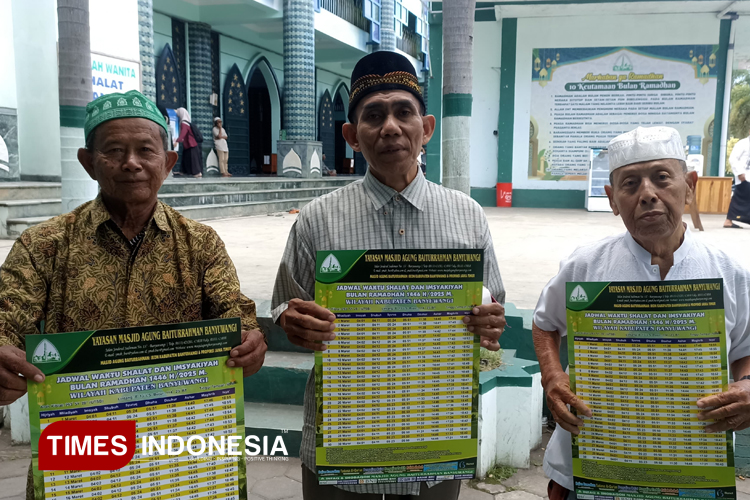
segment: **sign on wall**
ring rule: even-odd
[[[93,97],[95,99],[102,95],[105,95],[117,92],[126,92],[130,90],[136,90],[141,91],[141,73],[140,62],[117,58],[100,54],[91,53],[92,69],[92,75]]]
[[[586,180],[589,155],[591,148],[605,148],[611,139],[638,126],[666,125],[678,129],[685,144],[689,135],[694,142],[699,138],[706,165],[710,162],[716,89],[718,45],[680,45],[675,46],[610,47],[545,49],[534,49],[532,55],[531,121],[530,125],[528,179],[533,180]]]

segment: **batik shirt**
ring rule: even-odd
[[[504,303],[505,293],[495,256],[487,220],[481,207],[467,195],[428,182],[420,172],[403,191],[398,192],[378,181],[369,171],[363,179],[315,200],[302,209],[291,231],[276,279],[272,301],[272,315],[275,322],[286,309],[290,299],[313,300],[315,291],[315,257],[317,251],[338,250],[412,249],[484,249],[484,284],[499,303]],[[303,436],[300,453],[302,463],[315,472],[315,406],[314,375],[310,373],[305,391]],[[420,489],[420,483],[397,483],[338,487],[345,490],[361,493],[417,495]]]
[[[113,222],[101,199],[97,198],[64,215],[58,216],[25,231],[16,241],[0,271],[0,345],[10,344],[23,349],[25,336],[40,333],[44,321],[44,333],[52,333],[156,325],[218,318],[241,317],[243,330],[257,329],[254,302],[242,295],[235,269],[222,241],[212,228],[186,218],[160,201],[142,236],[131,245]]]

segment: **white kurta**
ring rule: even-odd
[[[534,313],[534,322],[540,328],[547,331],[557,331],[564,337],[567,331],[566,316],[566,282],[575,281],[657,281],[661,280],[659,265],[652,265],[650,252],[641,247],[628,232],[576,249],[569,258],[562,261],[559,272],[543,290]],[[695,240],[687,228],[683,242],[674,255],[674,263],[665,280],[676,280],[724,278],[724,301],[729,363],[750,355],[750,271],[742,267],[723,252]],[[571,434],[558,425],[545,451],[544,470],[548,477],[569,490],[573,490]]]
[[[729,160],[730,166],[735,178],[736,185],[742,183],[738,178],[739,175],[746,174],[746,178],[750,172],[750,137],[747,137],[737,142],[732,150]]]

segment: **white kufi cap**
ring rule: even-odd
[[[610,141],[608,148],[608,153],[610,173],[619,168],[628,165],[641,162],[663,159],[670,159],[685,160],[685,153],[679,132],[675,128],[659,126],[657,127],[639,127],[629,132],[618,136]]]

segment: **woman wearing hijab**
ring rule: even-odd
[[[186,109],[181,107],[175,111],[180,121],[180,135],[175,141],[174,145],[176,149],[177,143],[183,143],[182,164],[182,171],[181,175],[188,175],[197,178],[202,177],[202,154],[194,135],[191,126],[191,119]]]

